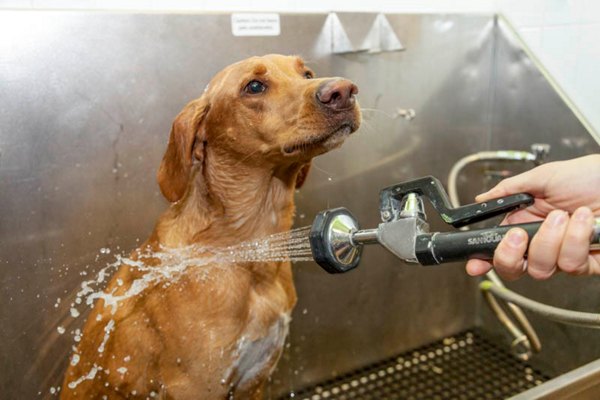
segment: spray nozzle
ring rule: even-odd
[[[309,237],[310,241],[312,254],[315,261],[329,273],[341,273],[346,272],[354,268],[359,264],[362,251],[362,246],[355,244],[352,237],[354,233],[359,231],[358,223],[355,217],[345,208],[342,207],[323,211],[317,214],[311,229]]]

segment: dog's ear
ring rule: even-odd
[[[302,187],[307,177],[311,167],[311,162],[308,162],[301,167],[297,175],[296,174],[296,179],[295,188],[298,189]]]
[[[193,164],[203,162],[204,153],[203,149],[206,138],[203,122],[209,108],[208,102],[202,97],[187,104],[173,122],[168,145],[157,174],[158,183],[162,193],[170,202],[177,202],[183,197],[187,189]]]

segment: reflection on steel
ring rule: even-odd
[[[68,334],[59,335],[58,325],[72,331],[83,321],[68,318],[68,308],[85,272],[89,278],[117,253],[128,252],[147,236],[165,204],[154,180],[173,118],[189,100],[198,97],[212,75],[226,65],[249,56],[273,52],[302,55],[319,76],[345,76],[358,83],[360,106],[380,111],[365,111],[363,127],[341,148],[315,160],[308,182],[297,195],[297,226],[306,225],[319,210],[340,206],[350,208],[365,227],[378,224],[377,192],[390,184],[425,175],[444,176],[455,161],[468,153],[501,148],[525,148],[535,142],[552,144],[552,159],[562,159],[599,151],[599,147],[503,26],[495,24],[493,16],[429,15],[385,15],[406,51],[375,54],[363,52],[332,55],[331,32],[323,32],[327,14],[281,15],[280,37],[241,38],[231,36],[229,15],[157,14],[1,11],[0,34],[12,40],[0,42],[0,297],[3,301],[0,319],[1,388],[5,398],[37,398],[59,382],[72,341]],[[462,265],[428,270],[397,267],[398,259],[383,249],[368,248],[363,254],[365,267],[347,275],[330,276],[312,263],[299,263],[294,270],[299,297],[287,349],[272,380],[272,396],[311,384],[483,323],[491,330],[500,329],[478,302],[476,281],[465,275]],[[559,373],[600,357],[600,343],[592,332],[562,327],[532,318],[548,351],[539,356]],[[560,306],[581,309],[600,308],[599,297],[579,295],[593,289],[596,281],[558,277],[542,284],[526,281],[511,284],[521,293]],[[361,44],[378,16],[374,14],[339,15],[350,42]],[[463,198],[470,200],[485,187],[480,175],[465,171]],[[391,116],[399,105],[409,105],[420,114],[409,123]],[[445,226],[432,220],[432,231]],[[111,255],[99,251],[110,247]]]

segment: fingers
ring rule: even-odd
[[[527,249],[528,235],[522,228],[515,228],[508,231],[507,235],[499,244],[495,252],[494,257],[493,266],[497,273],[504,278],[510,280],[518,279],[524,272],[524,256]],[[477,259],[473,259],[468,261],[466,268],[468,274],[472,276],[477,276],[485,274],[492,268],[492,264],[486,261]]]
[[[529,244],[527,273],[535,279],[547,279],[559,269],[571,274],[600,274],[600,264],[594,255],[590,256],[589,249],[589,243],[594,224],[594,215],[588,207],[581,207],[575,211],[571,217],[566,212],[559,210],[551,211]],[[527,250],[527,233],[519,228],[512,228],[499,244],[494,255],[494,268],[503,278],[511,280],[516,279],[525,273],[525,266],[524,255]],[[467,268],[469,273],[478,271],[479,265],[475,264]]]
[[[548,214],[548,215],[531,241],[528,253],[528,273],[535,279],[546,279],[553,275],[556,270],[562,242],[566,232],[569,221],[568,215],[565,211],[559,210],[555,210]]]
[[[492,264],[486,261],[478,259],[472,259],[467,262],[466,267],[466,272],[471,276],[478,276],[482,275],[486,273],[492,269]]]
[[[526,231],[520,228],[513,228],[507,232],[506,236],[499,244],[494,254],[494,266],[497,273],[502,277],[509,280],[513,280],[518,278],[525,273],[525,263],[524,256],[527,249],[528,237]]]
[[[592,211],[586,207],[581,207],[576,210],[571,217],[566,229],[560,251],[557,263],[560,269],[568,273],[577,275],[590,273],[589,256],[589,247],[590,237],[593,231],[594,219]]]
[[[548,172],[554,168],[554,163],[548,163],[523,173],[503,180],[490,190],[477,196],[475,201],[481,202],[496,198],[524,192],[529,193],[537,197],[543,197],[547,182],[553,174]]]

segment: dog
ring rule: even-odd
[[[361,114],[355,97],[359,89],[350,81],[340,78],[315,78],[313,72],[296,56],[269,55],[247,59],[228,66],[212,79],[201,97],[188,103],[174,121],[165,153],[156,176],[162,193],[171,204],[158,220],[150,238],[130,256],[148,268],[161,268],[161,258],[141,257],[168,248],[174,249],[194,245],[219,248],[289,230],[294,222],[294,191],[304,183],[313,157],[338,147],[360,126]],[[156,285],[119,302],[116,309],[104,299],[97,300],[87,320],[65,376],[61,391],[61,399],[229,399],[260,399],[266,382],[281,355],[296,297],[290,262],[236,262],[226,265],[216,261],[202,267],[203,278],[192,268],[168,285]],[[120,294],[126,293],[143,273],[137,268],[122,264],[108,284],[105,293]]]

